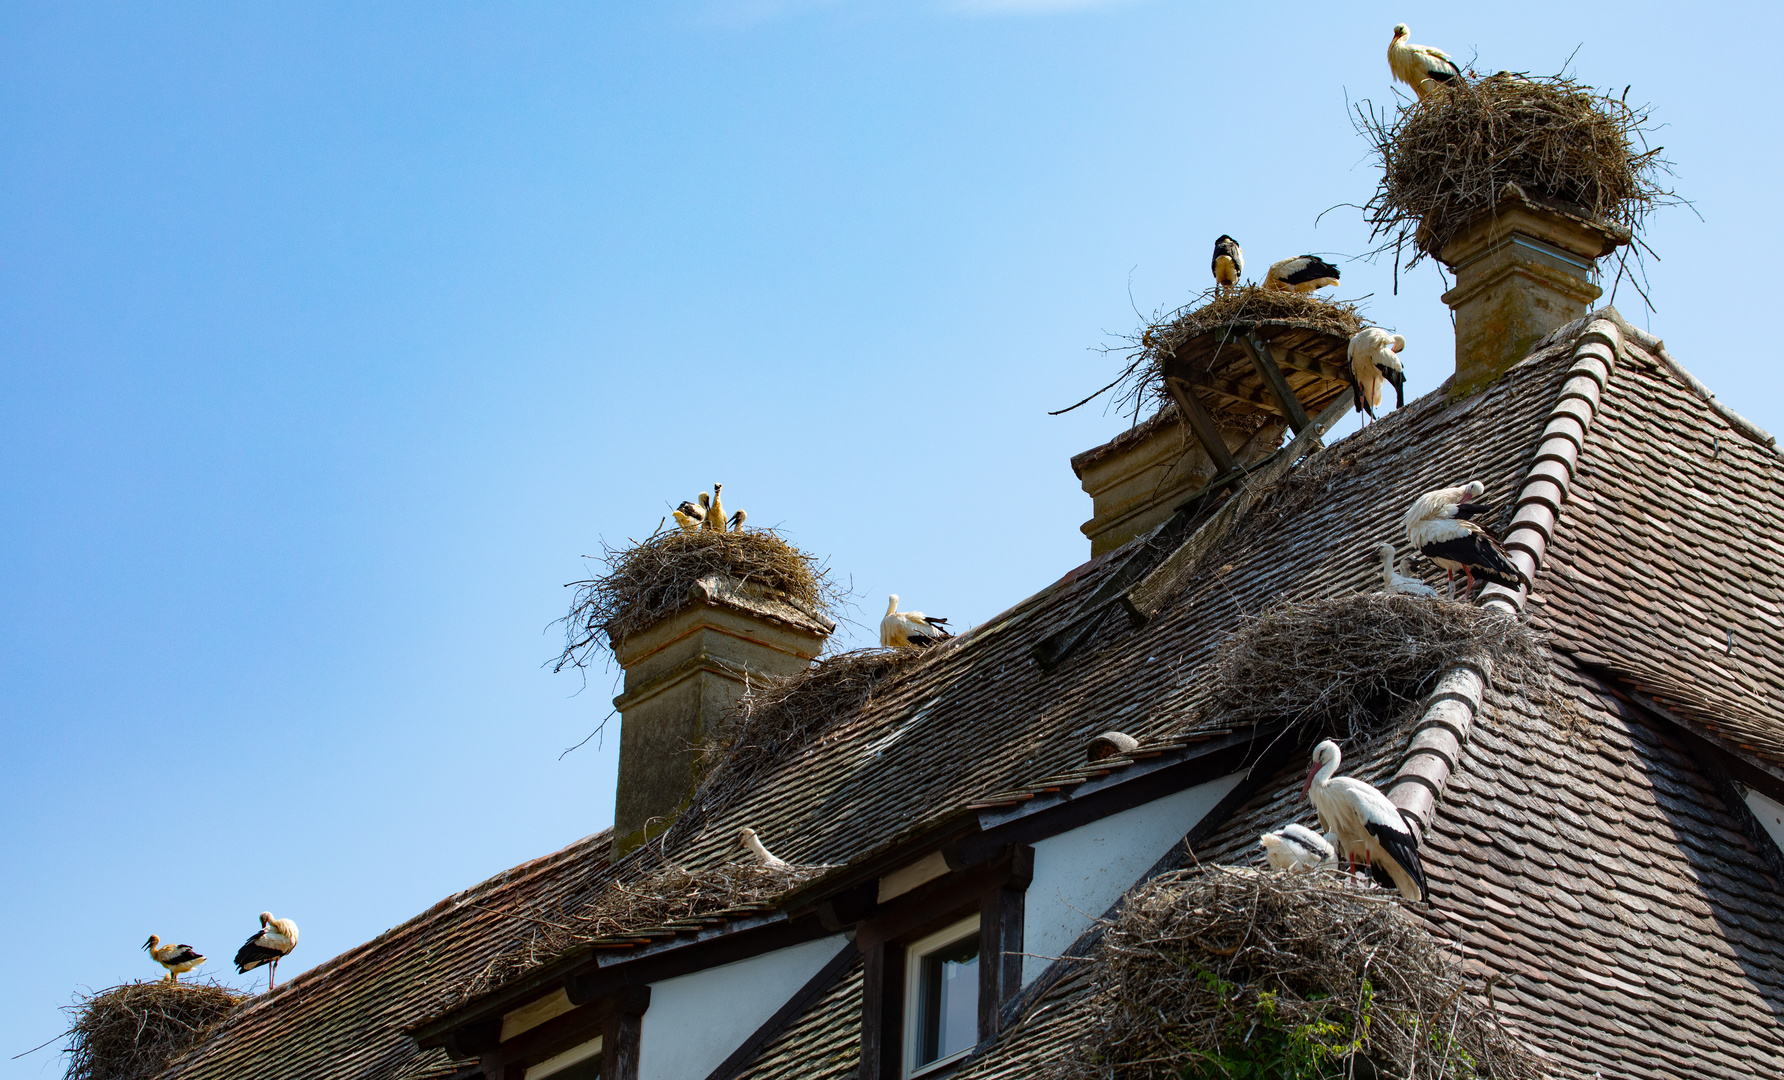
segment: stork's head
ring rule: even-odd
[[[1392,544],[1385,542],[1378,544],[1377,553],[1384,565],[1391,568],[1396,554],[1396,550]]]
[[[1267,852],[1274,848],[1279,847],[1283,841],[1281,832],[1264,832],[1259,839],[1258,846]]]
[[[159,943],[159,936],[152,933],[142,947],[145,950],[152,951]]]
[[[1408,25],[1404,23],[1395,24],[1393,31],[1393,40],[1397,41],[1405,37],[1409,36],[1410,33]]]
[[[711,496],[705,492],[701,492],[697,497],[697,502],[702,509],[710,507],[711,501]]]
[[[1231,243],[1235,244],[1238,242],[1228,234],[1221,234],[1216,241],[1216,245],[1224,243]]]
[[[757,834],[753,828],[745,826],[738,829],[735,835],[735,841],[738,846],[743,847],[747,847],[751,841],[757,839]]]
[[[887,612],[888,616],[896,613],[900,597],[896,594],[890,594]]]
[[[1329,764],[1334,771],[1341,760],[1341,752],[1337,744],[1331,740],[1324,740],[1314,748],[1303,789],[1303,798],[1309,793],[1317,774]]]
[[[1396,334],[1392,336],[1392,350],[1396,353],[1403,351],[1406,343],[1405,336]]]
[[[274,917],[271,912],[264,911],[259,914],[259,923],[263,928],[274,921]]]
[[[1478,481],[1473,481],[1462,487],[1462,492],[1457,502],[1464,503],[1481,496],[1484,492],[1484,484]]]

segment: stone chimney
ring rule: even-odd
[[[1106,443],[1073,456],[1070,464],[1093,503],[1093,517],[1079,527],[1091,542],[1092,558],[1114,549],[1165,521],[1187,497],[1206,485],[1219,471],[1209,454],[1189,430],[1176,406],[1168,405],[1152,417]],[[1281,420],[1273,417],[1260,428],[1254,413],[1249,424],[1216,414],[1216,428],[1236,460],[1246,463],[1276,448],[1286,427]]]
[[[614,859],[665,830],[689,803],[706,754],[723,736],[732,706],[744,691],[747,679],[793,675],[809,667],[836,626],[832,620],[804,609],[776,592],[717,575],[701,579],[692,589],[684,608],[612,645],[625,674],[622,694],[613,701],[622,718],[619,771],[612,848]]]
[[[1463,228],[1437,254],[1455,276],[1455,285],[1441,298],[1453,311],[1456,334],[1456,371],[1450,394],[1461,397],[1485,386],[1527,355],[1531,347],[1549,332],[1586,314],[1603,292],[1593,281],[1596,260],[1631,240],[1627,229],[1595,222],[1565,208],[1532,200],[1514,185],[1507,185],[1494,209]]]

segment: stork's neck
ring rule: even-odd
[[[1317,788],[1324,788],[1334,777],[1339,767],[1340,757],[1336,753],[1319,768],[1314,777],[1313,786]]]
[[[895,614],[897,610],[899,599],[898,594],[892,594],[889,598],[887,613],[888,616]]]

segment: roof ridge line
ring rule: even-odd
[[[1740,434],[1784,459],[1784,448],[1779,447],[1776,437],[1723,403],[1707,386],[1667,352],[1661,338],[1631,324],[1613,307],[1606,307],[1596,314],[1615,323],[1624,334],[1660,362],[1663,367]]]

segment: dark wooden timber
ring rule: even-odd
[[[904,949],[898,945],[881,944],[864,951],[864,966],[859,1080],[901,1080],[904,991]]]
[[[1304,407],[1289,385],[1285,376],[1272,355],[1268,344],[1253,331],[1248,331],[1239,337],[1240,344],[1279,406],[1292,429],[1297,435],[1309,426],[1310,420]]]
[[[1236,470],[1237,465],[1218,428],[1198,399],[1190,384],[1181,378],[1168,375],[1165,380],[1167,389],[1199,441],[1222,472]]]
[[[1033,879],[1033,848],[1023,846],[1015,849],[1017,857],[1009,881],[981,896],[979,1037],[982,1042],[1000,1032],[1002,1005],[1020,992],[1024,949],[1025,892]]]

